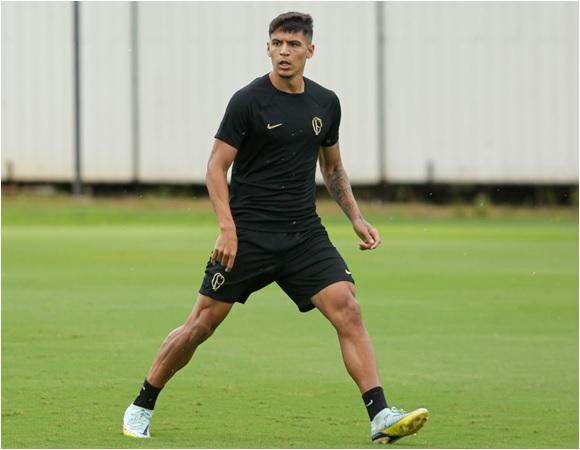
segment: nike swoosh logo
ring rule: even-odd
[[[370,400],[368,404],[364,405],[367,407],[371,406],[373,404],[373,400]]]
[[[278,127],[284,125],[281,123],[273,125],[270,125],[268,122],[267,127],[267,129],[270,130]]]
[[[347,269],[345,269],[345,273],[349,275],[353,274]]]

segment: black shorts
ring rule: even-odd
[[[263,288],[273,282],[277,283],[294,302],[302,313],[315,308],[310,299],[325,287],[337,281],[355,282],[344,260],[330,241],[324,228],[317,229],[296,233],[271,233],[238,229],[238,252],[231,272],[226,272],[221,264],[208,261],[203,281],[199,293],[220,301],[245,303],[251,293]]]

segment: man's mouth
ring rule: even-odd
[[[278,63],[278,67],[280,67],[282,69],[287,69],[291,68],[291,63],[287,61],[281,61]]]

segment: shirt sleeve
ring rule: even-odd
[[[332,111],[331,116],[331,122],[330,127],[327,132],[322,142],[322,147],[329,147],[336,144],[339,139],[339,130],[341,118],[341,111],[340,102],[337,96],[333,95]]]
[[[239,150],[248,129],[250,122],[250,112],[249,103],[246,96],[242,92],[238,91],[233,95],[228,104],[223,118],[217,132],[214,137],[223,141]]]

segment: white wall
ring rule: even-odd
[[[2,159],[2,179],[29,180],[71,180],[73,175],[73,72],[71,63],[72,53],[72,5],[67,2],[2,2]]]
[[[87,181],[126,182],[133,178],[133,122],[139,122],[137,174],[141,182],[202,183],[212,140],[226,105],[233,92],[270,69],[265,50],[268,24],[277,13],[301,9],[314,15],[316,54],[307,64],[306,76],[338,92],[342,105],[341,147],[345,164],[353,183],[376,183],[381,177],[379,150],[385,154],[383,170],[390,182],[564,183],[578,182],[578,3],[569,2],[384,2],[385,119],[379,124],[378,105],[376,3],[367,2],[139,2],[137,49],[132,48],[129,2],[81,2],[82,149],[83,175]],[[72,3],[2,2],[2,180],[71,180],[73,176],[73,97]],[[138,51],[138,114],[133,115],[131,52]],[[383,134],[385,149],[379,149],[379,129]]]
[[[387,3],[385,15],[387,45],[385,51],[387,74],[385,100],[387,111],[385,132],[387,145],[385,171],[389,180],[423,182],[429,178],[429,164],[434,182],[529,183],[578,182],[578,4],[574,2],[422,2],[400,3]]]
[[[82,126],[82,175],[86,181],[119,182],[129,181],[132,175],[131,51],[129,3],[125,2],[80,2],[81,28],[81,50]]]

